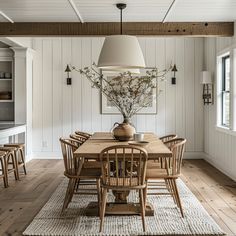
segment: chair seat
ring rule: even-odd
[[[87,169],[88,167],[88,169],[91,168],[96,168],[94,169],[98,168],[97,169],[101,168],[101,163],[97,161],[85,161],[83,164],[83,168]]]
[[[67,172],[63,172],[65,173],[63,174],[69,178],[73,178],[88,179],[96,179],[101,177],[101,169],[99,168],[82,168],[81,173],[80,171],[80,175],[73,174],[75,173],[75,170],[73,169],[69,169],[68,174]]]
[[[169,174],[168,174],[166,169],[154,168],[147,168],[146,175],[146,179],[153,179],[164,178],[169,176]]]
[[[4,147],[13,147],[20,148],[24,148],[25,144],[23,143],[7,143],[9,144],[4,144]]]

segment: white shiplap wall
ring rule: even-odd
[[[232,135],[232,134],[221,131],[216,128],[216,97],[215,100],[215,105],[205,106],[204,111],[204,123],[205,127],[204,132],[204,150],[206,154],[206,160],[211,163],[223,172],[235,180],[236,180],[236,171],[235,173],[236,165],[236,135]],[[216,57],[218,53],[220,53],[235,44],[236,49],[236,36],[230,38],[211,38],[205,39],[205,69],[206,69],[214,73],[214,84],[216,87]],[[236,29],[236,23],[235,25],[235,31]]]
[[[86,78],[82,78],[78,72],[72,72],[72,86],[66,85],[66,74],[64,71],[67,63],[71,63],[78,68],[91,65],[94,60],[96,63],[103,42],[103,38],[95,37],[86,38],[86,37],[61,38],[33,38],[33,47],[36,51],[34,58],[33,71],[34,75],[33,82],[33,152],[35,157],[55,157],[60,155],[60,148],[58,140],[60,136],[67,136],[75,130],[82,130],[90,132],[99,131],[109,131],[115,121],[122,121],[121,115],[100,115],[100,95],[97,89],[91,88],[90,84]],[[138,115],[133,117],[133,122],[139,131],[151,131],[161,135],[172,133],[177,133],[179,136],[187,138],[187,151],[198,153],[203,151],[203,106],[201,96],[202,90],[199,80],[199,76],[200,72],[203,68],[203,38],[162,38],[140,37],[139,41],[144,54],[147,66],[157,66],[160,70],[169,66],[171,62],[176,63],[178,70],[177,75],[177,85],[171,85],[171,72],[168,76],[167,82],[159,85],[163,91],[158,98],[158,115]]]

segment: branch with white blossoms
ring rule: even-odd
[[[92,87],[98,88],[113,105],[116,106],[125,118],[130,118],[135,114],[141,109],[150,105],[152,101],[153,91],[155,88],[159,94],[161,90],[158,90],[158,80],[165,81],[165,76],[172,68],[171,66],[167,69],[160,71],[156,68],[153,68],[149,70],[146,70],[145,75],[132,75],[129,71],[121,73],[113,77],[109,80],[102,74],[100,69],[99,69],[94,62],[91,67],[86,67],[82,69],[78,70],[73,66],[71,68],[84,76],[92,83]]]

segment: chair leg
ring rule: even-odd
[[[15,150],[14,152],[13,159],[14,157],[14,162],[12,163],[16,162],[15,163],[14,165],[16,166],[14,166],[17,177],[17,180],[20,180],[19,174],[18,159],[18,150]]]
[[[145,222],[145,214],[144,199],[144,190],[142,189],[139,190],[140,200],[140,206],[142,221],[143,229],[144,233],[146,231]]]
[[[144,207],[146,210],[146,206],[147,194],[147,185],[146,188],[144,190]]]
[[[173,184],[172,179],[167,179],[168,184],[169,188],[169,192],[170,192],[175,204],[178,206],[178,203],[176,198],[175,189]]]
[[[68,205],[69,196],[71,195],[69,195],[70,191],[71,183],[72,179],[69,179],[69,183],[68,184],[67,189],[64,200],[63,205],[61,212],[61,216],[63,214],[65,210]]]
[[[101,205],[101,192],[100,179],[97,179],[96,181],[97,185],[97,189],[98,199],[98,214],[100,217]]]
[[[19,150],[21,158],[21,162],[23,163],[23,168],[25,176],[27,174],[26,170],[25,157],[24,149],[23,148],[19,149]]]
[[[7,154],[6,169],[8,173],[8,168],[9,162],[11,159],[11,164],[12,162],[14,172],[15,180],[19,180],[18,172],[17,171],[16,162],[15,153],[11,153],[13,152]]]
[[[5,162],[1,157],[0,162],[1,160],[1,165],[3,177],[4,187],[7,188],[8,186],[8,180],[6,167]]]
[[[102,232],[104,221],[104,219],[106,207],[107,191],[106,187],[103,191],[102,196],[102,204],[100,218],[101,218],[100,227],[100,231],[98,232]]]
[[[80,179],[77,179],[76,188],[76,193],[78,191],[79,187]]]
[[[66,208],[67,208],[73,197],[75,191],[75,187],[76,185],[77,179],[72,179],[70,189],[69,196],[69,200],[66,206]]]
[[[176,179],[173,179],[173,183],[175,190],[176,194],[176,198],[179,206],[182,217],[184,217],[183,209],[182,206],[179,194],[178,189],[176,183]]]

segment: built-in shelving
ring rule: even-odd
[[[0,48],[0,121],[14,121],[14,84],[13,65],[13,51],[9,48]]]

